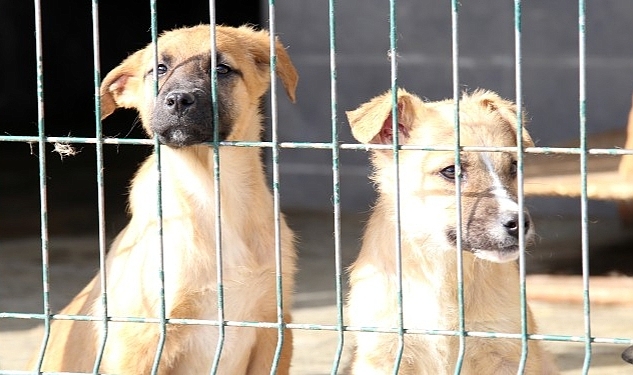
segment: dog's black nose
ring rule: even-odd
[[[625,349],[621,355],[622,359],[627,362],[633,364],[633,346],[629,346],[627,349]]]
[[[173,91],[167,95],[164,100],[165,105],[172,114],[176,114],[181,113],[186,109],[194,104],[196,99],[194,95],[188,92],[177,91]]]
[[[503,225],[506,230],[508,234],[518,239],[519,233],[519,221],[520,219],[518,214],[513,214],[503,219]],[[528,216],[524,214],[524,233],[527,234],[529,230],[530,226],[530,221]]]

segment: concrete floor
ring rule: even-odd
[[[300,212],[287,215],[289,222],[299,236],[300,268],[294,314],[295,323],[335,324],[337,318],[332,215]],[[41,281],[39,239],[22,239],[0,240],[0,312],[41,312]],[[53,237],[50,242],[51,280],[50,298],[55,310],[61,307],[88,281],[97,265],[96,252],[97,242],[94,236],[78,237]],[[566,279],[578,285],[580,278],[576,275],[580,264],[579,225],[575,222],[558,219],[535,219],[542,240],[529,253],[527,271],[531,274],[565,274]],[[597,275],[631,274],[633,267],[631,260],[633,237],[630,232],[621,230],[615,222],[597,220],[592,222],[590,228],[592,272]],[[1,370],[19,370],[38,347],[42,336],[42,327],[34,320],[0,319],[0,374],[7,373]],[[297,330],[295,334],[295,351],[292,373],[297,375],[330,374],[339,339],[335,332]],[[572,299],[557,300],[557,292],[546,297],[536,292],[531,294],[531,306],[543,334],[584,335],[583,306]],[[591,322],[592,336],[633,339],[633,297],[625,293],[610,299],[596,298],[591,307]],[[626,364],[619,357],[626,345],[593,344],[591,375],[633,374],[633,365]],[[552,351],[563,374],[581,374],[585,351],[582,343],[547,342],[547,347]],[[361,215],[343,215],[341,246],[343,264],[348,265],[355,257],[365,217]],[[528,276],[528,291],[546,287],[549,292],[560,287]],[[622,293],[608,286],[631,282],[630,278],[611,276],[600,292]],[[345,369],[349,356],[350,338],[346,336],[346,349],[343,353],[340,369]]]

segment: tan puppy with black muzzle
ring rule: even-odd
[[[161,143],[165,315],[170,319],[217,319],[216,217],[213,147],[205,143],[214,140],[214,126],[211,97],[211,66],[210,25],[166,31],[158,40],[158,97],[154,95],[152,45],[131,55],[104,78],[101,88],[102,119],[119,107],[138,109],[144,129],[150,136],[157,135]],[[259,148],[222,146],[220,150],[220,208],[224,303],[224,319],[228,321],[277,322],[275,258],[275,227],[273,199],[266,182]],[[133,180],[129,200],[131,221],[114,241],[108,254],[105,267],[107,286],[107,314],[111,317],[159,318],[161,304],[159,270],[160,241],[157,208],[157,159],[153,154],[142,165]],[[218,26],[216,30],[219,139],[230,141],[259,141],[262,130],[261,100],[270,85],[269,33],[246,27],[235,28]],[[99,373],[149,374],[159,346],[160,324],[112,321],[105,332],[101,322],[55,320],[53,324],[42,368],[46,371],[92,372],[102,340],[107,339]],[[210,374],[218,340],[218,326],[197,324],[168,324],[158,374]],[[277,329],[228,326],[219,363],[219,374],[269,374],[277,345]],[[289,323],[296,259],[292,233],[282,218],[280,225],[284,318]],[[101,283],[98,274],[60,314],[103,316]],[[276,42],[277,74],[293,102],[298,76],[283,46]],[[288,374],[292,350],[292,332],[286,330],[277,373]]]
[[[457,266],[456,179],[461,177],[462,219],[461,224],[466,331],[521,333],[519,275],[516,260],[519,254],[519,231],[520,209],[517,203],[517,161],[514,152],[461,152],[462,173],[457,172],[454,151],[401,150],[399,156],[400,175],[396,176],[393,151],[372,149],[371,153],[374,172],[372,178],[378,191],[378,198],[366,228],[360,253],[350,270],[350,290],[348,304],[348,323],[352,326],[396,328],[399,323],[395,227],[396,181],[399,177],[404,328],[411,329],[456,330],[459,326]],[[476,91],[472,95],[464,94],[460,101],[461,146],[497,146],[516,147],[517,110],[514,104],[489,91]],[[397,98],[399,144],[454,148],[454,101],[425,102],[401,89]],[[453,374],[459,351],[459,338],[455,336],[407,334],[399,374]],[[467,337],[461,374],[486,375],[516,374],[521,356],[521,340],[509,339]],[[393,143],[392,120],[392,93],[388,92],[347,113],[354,137],[362,143],[389,145]],[[392,374],[396,361],[398,335],[390,333],[358,332],[356,336],[356,349],[351,372],[357,375]],[[557,370],[538,342],[530,339],[525,374],[556,374]],[[533,231],[527,211],[523,215],[526,242],[532,238]],[[536,326],[528,310],[528,331],[534,334]],[[531,146],[532,142],[525,129],[522,135],[524,145]]]

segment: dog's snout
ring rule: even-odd
[[[193,105],[196,100],[194,95],[188,92],[178,91],[173,91],[166,96],[164,100],[164,104],[169,110],[173,114],[182,113],[186,109]]]
[[[519,226],[520,218],[518,213],[516,214],[508,215],[502,219],[502,223],[507,233],[513,237],[518,238],[519,234]],[[524,234],[527,234],[530,228],[530,219],[526,213],[523,218],[524,226],[523,225],[524,230]]]

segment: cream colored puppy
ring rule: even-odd
[[[247,27],[216,27],[218,109],[218,129],[214,129],[213,108],[211,101],[211,53],[209,24],[166,32],[158,40],[158,96],[154,94],[154,59],[151,45],[131,55],[105,77],[101,86],[102,118],[106,117],[120,107],[136,109],[149,136],[157,135],[161,143],[162,219],[162,239],[159,235],[157,208],[157,158],[153,154],[141,166],[133,180],[130,192],[130,222],[114,241],[106,258],[107,314],[111,317],[159,318],[161,302],[159,271],[161,242],[164,250],[164,301],[167,318],[217,320],[216,203],[214,189],[220,189],[221,242],[223,253],[224,320],[233,321],[277,322],[274,201],[266,183],[259,149],[250,147],[219,147],[220,173],[219,186],[214,182],[214,151],[206,142],[212,141],[216,130],[221,141],[259,141],[262,128],[259,102],[269,87],[270,34]],[[42,367],[44,371],[92,372],[103,340],[105,345],[98,372],[132,375],[149,374],[159,348],[160,324],[111,321],[105,331],[101,322],[57,320],[53,322]],[[210,374],[218,340],[218,326],[168,324],[158,374]],[[227,327],[218,374],[269,374],[277,344],[277,329]],[[60,314],[104,316],[101,299],[104,288],[98,275],[62,310]],[[283,302],[286,309],[285,322],[289,321],[295,269],[293,234],[281,219],[281,254],[283,266]],[[283,46],[277,41],[277,73],[293,101],[298,76]],[[292,333],[287,330],[277,373],[288,374],[292,349]],[[36,358],[29,369],[35,369]]]
[[[511,152],[461,152],[462,174],[457,170],[453,151],[402,150],[399,161],[403,312],[405,329],[457,330],[459,326],[457,275],[456,179],[461,178],[462,220],[461,225],[466,331],[521,333],[519,274],[515,261],[519,254],[520,209],[517,203],[517,156]],[[396,176],[392,150],[372,150],[373,180],[378,191],[378,198],[366,228],[361,251],[350,271],[350,289],[348,305],[349,324],[353,326],[398,327],[395,214]],[[461,145],[466,146],[516,146],[516,106],[491,92],[479,90],[471,95],[464,95],[460,101]],[[452,148],[454,144],[454,104],[452,100],[427,103],[401,89],[397,99],[399,142],[405,145],[438,146]],[[457,336],[406,334],[404,352],[398,374],[453,374],[458,356],[459,340]],[[521,341],[517,339],[496,339],[467,337],[462,374],[487,375],[516,374],[521,355]],[[368,144],[392,145],[392,93],[388,92],[347,113],[353,134],[358,141]],[[398,336],[393,333],[356,333],[357,340],[353,371],[355,375],[391,374],[396,360]],[[555,374],[557,370],[537,341],[530,341],[525,374]],[[528,213],[523,212],[525,237],[529,242],[533,232]],[[529,333],[535,333],[535,322],[528,311]],[[533,145],[526,131],[521,135],[525,146]]]

